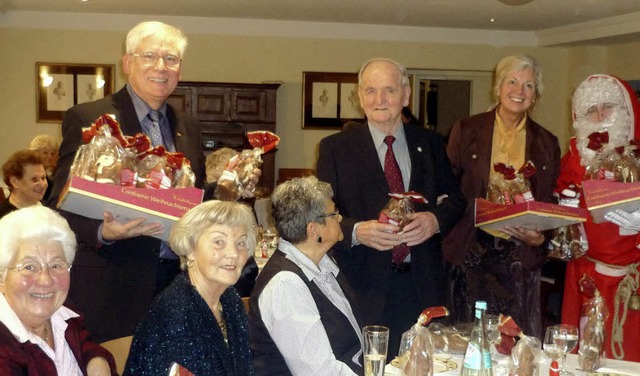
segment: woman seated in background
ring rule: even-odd
[[[256,239],[254,218],[250,208],[243,204],[233,202],[207,201],[191,209],[170,229],[169,242],[172,250],[180,257],[182,273],[157,297],[148,314],[137,327],[125,369],[125,375],[166,375],[174,362],[196,375],[234,375],[241,376],[254,375],[248,341],[247,318],[242,301],[233,286],[236,282],[249,255],[255,247]]]
[[[29,149],[34,151],[41,157],[46,173],[48,186],[44,196],[43,200],[48,200],[52,185],[52,179],[57,167],[59,144],[53,136],[46,134],[41,134],[33,138],[29,146]]]
[[[83,321],[77,313],[63,306],[70,284],[70,269],[75,256],[76,246],[75,236],[65,220],[57,213],[46,207],[37,205],[10,213],[0,221],[0,310],[0,375],[117,375],[113,357],[108,351],[90,340],[90,336],[83,326]]]
[[[257,375],[291,374],[296,375],[324,374],[331,375],[351,375],[362,374],[361,350],[362,338],[359,323],[351,303],[351,294],[336,264],[326,254],[343,236],[340,226],[341,217],[331,199],[333,194],[331,186],[312,177],[290,179],[276,188],[272,196],[272,213],[280,239],[279,246],[258,277],[250,302],[250,318],[251,346]]]
[[[3,180],[10,192],[10,196],[0,204],[0,218],[11,212],[22,208],[40,204],[47,189],[48,185],[46,172],[42,160],[38,154],[31,150],[20,150],[11,155],[7,161],[2,165]]]

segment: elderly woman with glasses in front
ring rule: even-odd
[[[63,305],[69,289],[71,264],[75,256],[76,246],[75,235],[61,216],[47,207],[33,206],[9,213],[0,222],[0,375],[117,375],[113,357],[108,351],[90,340],[90,334],[84,329],[81,317],[75,312]]]
[[[169,239],[171,249],[180,257],[182,273],[156,298],[148,314],[137,327],[125,369],[124,375],[167,375],[172,367],[182,366],[195,375],[250,376],[254,374],[249,347],[247,318],[242,300],[233,286],[238,280],[249,255],[255,249],[256,239],[254,215],[249,207],[238,202],[207,201],[191,209],[171,228]]]
[[[324,374],[329,375],[351,375],[362,374],[361,347],[362,339],[359,324],[349,289],[337,266],[327,254],[331,247],[344,238],[340,226],[341,217],[332,200],[333,193],[329,184],[319,181],[314,177],[292,179],[278,186],[272,196],[272,213],[276,228],[281,238],[278,248],[259,275],[251,296],[249,318],[251,345],[257,375],[291,374],[296,375]]]

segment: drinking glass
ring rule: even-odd
[[[383,376],[386,362],[389,334],[389,327],[381,326],[373,325],[375,326],[365,326],[363,329],[363,337],[364,347],[363,351],[364,359],[364,376]]]
[[[267,249],[267,257],[271,257],[277,248],[278,244],[278,237],[275,228],[266,228],[262,234],[262,238],[266,245]]]
[[[499,324],[499,316],[492,314],[484,314],[484,320],[485,332],[487,337],[487,341],[490,347],[490,351],[492,352],[492,359],[495,364],[496,360],[495,357],[496,353],[494,345],[495,345],[497,341],[500,337],[500,332],[498,328]]]
[[[579,332],[577,326],[565,324],[555,325],[554,333],[552,334],[553,342],[562,356],[560,375],[565,376],[573,376],[574,374],[566,369],[566,354],[574,350],[578,343],[579,337]]]

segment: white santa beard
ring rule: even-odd
[[[600,151],[607,151],[612,150],[617,147],[629,144],[629,135],[631,131],[632,120],[627,111],[620,109],[616,109],[610,119],[600,122],[593,122],[584,117],[580,119],[575,120],[573,126],[576,132],[576,145],[581,157],[581,163],[584,167],[593,164],[596,152],[588,148],[589,140],[589,135],[596,132],[608,132],[609,138],[609,142]]]

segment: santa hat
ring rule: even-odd
[[[573,120],[577,119],[578,114],[582,115],[586,114],[587,110],[594,105],[605,103],[620,103],[620,95],[634,122],[632,127],[633,133],[628,135],[628,139],[640,138],[640,103],[637,98],[635,92],[627,82],[615,76],[603,74],[596,74],[590,76],[577,87],[574,93],[572,100]]]

